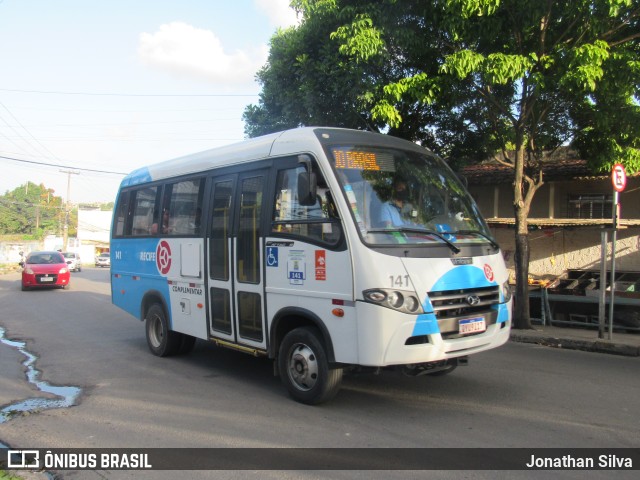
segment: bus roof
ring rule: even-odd
[[[204,171],[220,165],[231,165],[268,157],[273,143],[283,132],[279,132],[245,141],[192,154],[143,167],[133,171],[122,180],[121,187],[130,186],[182,175]]]
[[[312,152],[322,148],[316,134],[317,130],[334,133],[341,137],[349,136],[353,139],[356,135],[363,141],[365,136],[369,141],[386,144],[404,145],[405,148],[410,145],[417,149],[427,150],[409,142],[386,135],[363,131],[340,128],[318,127],[304,127],[295,129],[287,130],[200,152],[143,167],[133,171],[125,177],[121,183],[121,188],[183,175],[187,175],[209,170],[216,167],[235,165],[276,156]]]

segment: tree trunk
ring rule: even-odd
[[[529,243],[529,234],[517,232],[515,238],[515,262],[516,288],[513,315],[513,327],[519,329],[531,329],[530,314],[530,306],[528,286],[529,256],[530,256]]]
[[[528,224],[527,220],[532,200],[536,190],[542,184],[541,179],[538,184],[524,174],[525,151],[522,132],[519,132],[514,165],[514,211],[516,232],[515,239],[515,270],[516,290],[514,299],[513,322],[513,327],[519,329],[531,329],[529,302],[528,280],[530,251],[529,246]]]

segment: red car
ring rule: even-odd
[[[70,272],[67,263],[62,253],[55,251],[40,251],[30,253],[21,265],[23,267],[22,278],[22,291],[27,290],[33,287],[59,287],[63,289],[69,285],[70,279]]]

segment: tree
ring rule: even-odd
[[[339,53],[339,42],[329,40],[329,35],[341,25],[334,12],[326,12],[321,9],[314,9],[314,16],[304,21],[300,27],[279,31],[271,38],[268,64],[258,72],[257,77],[262,86],[259,105],[250,105],[244,111],[245,133],[251,137],[304,125],[330,125],[357,128],[369,128],[371,120],[370,107],[362,94],[367,88],[363,85],[372,81],[356,63],[345,64],[345,57]]]
[[[375,99],[383,95],[382,87],[406,71],[402,61],[403,56],[397,52],[381,55],[366,62],[353,62],[340,52],[340,40],[329,38],[344,22],[343,13],[332,6],[331,2],[294,2],[302,17],[302,22],[299,26],[279,31],[272,37],[268,62],[256,75],[262,89],[258,105],[249,105],[244,111],[245,133],[251,137],[305,125],[333,126],[378,131],[385,130],[390,134],[414,141],[433,142],[433,133],[428,126],[434,122],[432,105],[411,103],[397,105],[405,120],[392,127],[384,119],[374,120],[372,110]]]
[[[334,89],[331,94],[370,110],[370,123],[410,137],[422,130],[435,134],[425,136],[424,143],[435,145],[441,154],[472,162],[487,154],[501,152],[500,161],[514,169],[514,213],[516,225],[516,301],[513,326],[530,329],[528,289],[529,243],[527,218],[533,198],[543,184],[542,165],[543,153],[572,141],[596,168],[607,170],[614,162],[624,163],[630,173],[640,170],[640,51],[640,8],[634,0],[433,0],[429,2],[410,0],[297,0],[292,2],[302,15],[302,25],[289,34],[294,36],[329,17],[341,22],[323,41],[350,59],[354,61],[335,60],[333,65],[345,69],[345,78],[354,82],[355,89]],[[308,125],[304,112],[316,105],[316,92],[332,88],[330,82],[342,73],[332,71],[319,85],[306,90],[301,115],[291,110],[290,121]],[[280,83],[280,106],[287,104],[281,98],[292,93],[297,85],[310,86],[294,77],[292,84]],[[304,42],[295,46],[296,58],[282,49],[283,61],[302,58],[308,47]],[[414,120],[409,112],[428,112],[419,119],[429,124],[403,129],[402,125]],[[279,66],[271,62],[261,79],[268,88],[270,80],[266,73]],[[317,63],[328,57],[310,57]],[[323,103],[325,109],[333,108],[332,103]]]
[[[64,209],[62,198],[55,196],[53,190],[47,188],[42,184],[38,185],[30,182],[0,196],[0,234],[20,234],[40,238],[49,233],[58,232],[63,221]]]
[[[390,18],[389,10],[379,2],[362,2],[357,12],[352,5],[344,7],[355,14],[352,21],[338,29],[335,35],[342,40],[342,51],[365,63],[372,56],[385,53],[388,38],[396,40],[398,25],[415,24],[415,29],[403,29],[404,42],[436,44],[441,51],[437,74],[433,75],[433,65],[423,66],[418,58],[413,73],[384,86],[385,97],[379,99],[373,110],[374,119],[383,119],[393,125],[403,122],[395,103],[409,98],[417,102],[436,102],[452,85],[465,91],[457,112],[464,116],[464,105],[477,104],[481,119],[465,118],[473,133],[479,132],[483,144],[498,147],[503,153],[501,161],[514,170],[514,208],[516,227],[516,306],[513,320],[516,327],[530,328],[528,290],[529,243],[527,218],[536,191],[543,185],[542,162],[543,152],[557,147],[571,138],[597,167],[606,169],[616,162],[623,162],[631,172],[640,170],[640,110],[638,103],[640,89],[639,24],[640,7],[631,0],[436,0],[428,4],[406,0],[387,0],[384,4],[395,7],[398,14]],[[407,31],[416,33],[407,38]]]

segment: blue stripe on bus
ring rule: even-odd
[[[469,289],[469,287],[478,288],[493,286],[497,285],[496,281],[491,282],[486,277],[483,269],[472,265],[465,265],[456,267],[449,271],[436,282],[432,288],[432,291],[443,291],[461,289]]]
[[[171,313],[170,288],[166,276],[161,275],[158,269],[155,257],[159,240],[152,238],[143,238],[136,240],[126,240],[112,239],[111,246],[112,252],[118,252],[112,256],[111,272],[112,276],[113,303],[135,317],[140,319],[141,313],[141,302],[147,292],[155,289],[163,298],[167,307],[168,320],[171,326]]]
[[[121,184],[121,187],[124,187],[152,181],[152,177],[150,172],[147,167],[143,167],[132,172],[124,178]]]
[[[483,269],[472,265],[465,265],[456,267],[444,274],[432,287],[432,291],[443,291],[461,289],[468,289],[470,285],[475,288],[479,288],[491,286],[495,286],[498,282],[492,282],[487,279]],[[426,335],[431,334],[440,333],[436,317],[434,313],[422,314],[417,317],[412,336]],[[508,311],[505,304],[499,305],[498,318],[497,323],[505,322],[508,318]],[[427,294],[423,302],[423,310],[429,312],[433,312],[433,306]]]
[[[498,317],[496,321],[496,323],[502,323],[506,322],[509,318],[509,311],[506,304],[502,304],[498,305]]]
[[[436,316],[433,312],[428,314],[422,314],[418,315],[413,331],[412,336],[417,336],[434,334],[439,333],[439,329]]]

